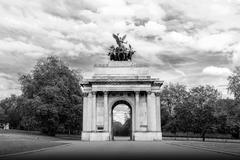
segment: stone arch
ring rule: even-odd
[[[132,110],[132,106],[131,105],[128,101],[124,100],[118,100],[114,102],[112,106],[111,104],[112,108],[111,106],[112,111],[117,105],[121,104],[125,104],[126,105]]]
[[[109,107],[110,105],[110,113],[109,122],[110,126],[109,124],[109,129],[111,132],[110,137],[111,135],[110,139],[113,140],[113,130],[112,126],[113,120],[113,111],[116,106],[120,104],[124,104],[128,106],[130,110],[131,124],[131,131],[130,138],[131,140],[135,139],[133,137],[134,121],[134,105],[131,101],[130,99],[121,97],[122,98],[118,97],[120,98],[116,98],[112,103],[110,103]]]
[[[123,97],[117,97],[111,98],[113,99],[109,102],[109,106],[108,104],[110,111],[112,109],[113,105],[119,101],[124,101],[129,104],[132,108],[132,111],[134,111],[135,105],[133,100],[130,100],[132,99],[125,96],[121,96]]]

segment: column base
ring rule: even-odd
[[[134,140],[137,141],[158,141],[162,140],[162,132],[135,132],[134,135]]]
[[[84,141],[108,141],[112,140],[110,138],[110,133],[108,132],[84,132],[83,130],[81,138],[83,142]],[[134,132],[134,135],[133,140],[136,141],[158,141],[162,140],[162,132]]]
[[[84,132],[83,130],[82,135],[82,141],[108,141],[110,140],[110,136],[109,132]]]

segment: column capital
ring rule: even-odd
[[[139,94],[141,92],[139,91],[135,91],[135,94]]]
[[[83,94],[83,97],[87,97],[88,95],[87,91],[86,93],[85,91]]]
[[[103,91],[104,95],[107,95],[108,93],[108,91]]]
[[[149,96],[152,92],[153,91],[147,91],[147,93]]]

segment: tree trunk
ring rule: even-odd
[[[201,138],[202,136],[202,141],[205,141],[205,137],[206,131],[205,129],[202,133]]]

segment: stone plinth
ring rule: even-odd
[[[110,137],[109,132],[82,132],[82,140],[87,141],[109,141],[110,139]]]
[[[115,78],[122,78],[126,79],[139,78],[143,78],[145,79],[150,78],[148,70],[146,66],[143,66],[137,65],[134,63],[126,61],[121,62],[115,61],[104,64],[96,64],[94,67],[95,74],[94,74],[93,78],[97,79],[99,78],[110,77],[114,79]]]
[[[135,137],[134,136],[135,140],[136,141],[157,141],[162,140],[162,132],[152,132],[148,131],[150,132],[136,132],[134,133]]]

